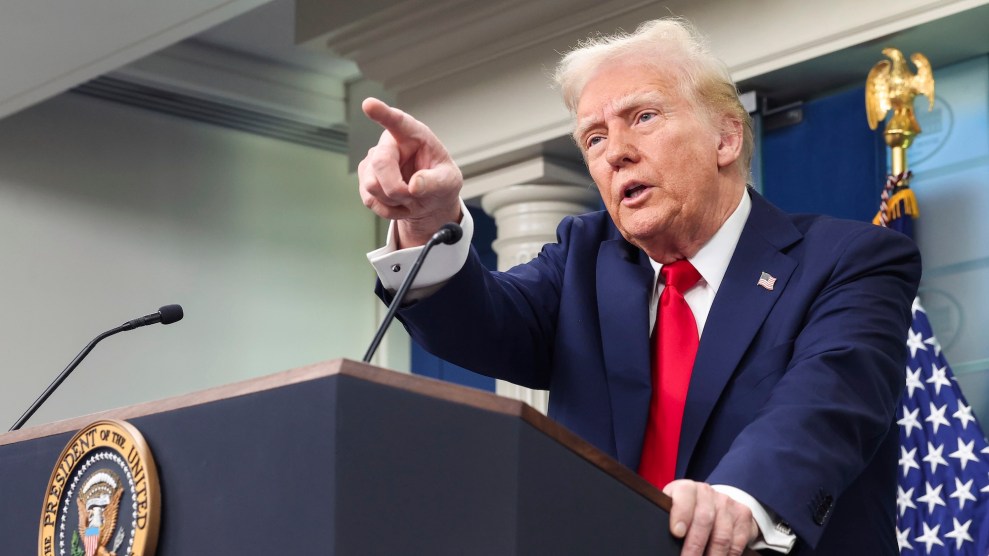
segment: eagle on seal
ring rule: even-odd
[[[86,499],[82,496],[77,498],[77,505],[79,514],[78,529],[80,535],[84,540],[85,556],[116,556],[116,552],[110,552],[107,547],[111,540],[116,527],[120,503],[123,493],[123,487],[117,486],[109,497],[104,496]]]

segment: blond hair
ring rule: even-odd
[[[568,109],[575,115],[582,90],[600,66],[618,61],[629,62],[642,61],[662,70],[672,70],[679,93],[714,126],[724,118],[741,122],[743,130],[743,140],[740,169],[743,177],[748,177],[754,144],[751,118],[740,102],[737,90],[725,65],[711,54],[706,41],[691,24],[681,19],[671,18],[648,21],[641,24],[634,33],[621,32],[614,35],[601,35],[581,41],[576,48],[565,55],[558,65],[554,77]]]

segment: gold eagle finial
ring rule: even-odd
[[[890,110],[893,113],[886,126],[884,134],[885,142],[892,148],[892,174],[897,175],[906,171],[906,151],[915,136],[922,131],[915,117],[913,106],[914,98],[919,94],[927,96],[929,100],[929,110],[933,110],[934,100],[934,81],[930,63],[922,53],[914,53],[910,58],[917,69],[917,74],[912,74],[908,68],[904,55],[896,48],[887,48],[882,51],[889,59],[880,61],[872,68],[867,77],[865,89],[866,111],[869,125],[874,131]]]
[[[922,53],[914,53],[910,58],[917,69],[917,74],[911,74],[903,54],[896,48],[887,48],[882,51],[889,59],[878,62],[868,74],[865,90],[867,117],[871,129],[876,129],[879,122],[884,119],[889,110],[893,110],[893,115],[886,127],[887,134],[894,129],[910,132],[911,137],[921,131],[913,114],[913,99],[919,94],[927,96],[929,100],[929,109],[933,109],[934,101],[934,82],[931,67],[927,58]]]

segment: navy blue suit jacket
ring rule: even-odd
[[[795,554],[897,554],[894,527],[897,433],[893,415],[904,385],[905,339],[920,273],[920,257],[912,241],[902,234],[867,224],[824,217],[786,215],[752,192],[753,207],[705,324],[691,380],[680,439],[676,476],[740,488],[780,515],[799,536]],[[605,212],[566,218],[558,228],[558,244],[547,245],[535,260],[504,273],[487,272],[473,252],[462,270],[435,294],[403,309],[398,315],[414,338],[433,354],[481,373],[550,392],[550,416],[634,470],[638,465],[651,394],[648,307],[654,272],[645,254],[624,240]],[[777,278],[772,291],[756,285],[763,271]]]

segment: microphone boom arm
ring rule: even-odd
[[[361,362],[369,363],[391,323],[401,303],[419,271],[429,251],[438,243],[453,244],[459,241],[463,234],[461,227],[454,223],[447,223],[428,240],[409,272],[394,296],[386,314]]]
[[[182,319],[184,315],[182,308],[178,305],[167,305],[160,308],[158,312],[126,322],[119,326],[103,333],[92,340],[70,363],[32,404],[9,430],[8,432],[20,429],[24,424],[40,407],[73,371],[100,341],[117,333],[160,322],[167,325]]]
[[[20,429],[24,424],[40,407],[61,384],[74,370],[99,342],[108,337],[118,333],[129,329],[126,324],[100,334],[92,340],[55,379],[21,416],[8,432],[14,431]]]

